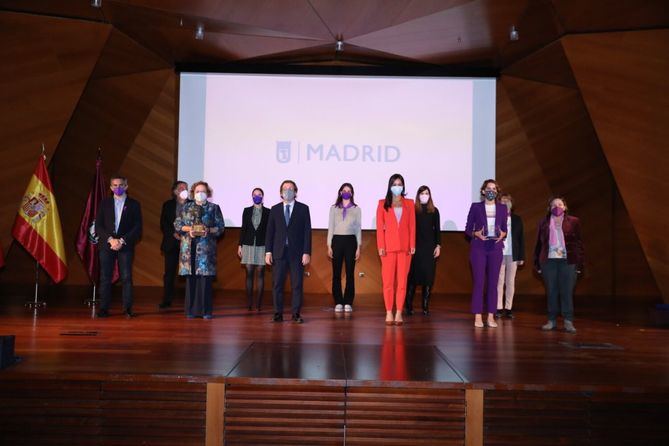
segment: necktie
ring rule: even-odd
[[[290,205],[287,205],[285,208],[285,218],[286,226],[290,225],[289,224],[290,218]],[[288,246],[288,234],[286,231],[286,235],[285,246]]]

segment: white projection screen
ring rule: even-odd
[[[478,200],[481,181],[495,176],[495,78],[397,77],[181,73],[180,85],[178,178],[189,183],[203,179],[214,189],[212,200],[221,206],[227,227],[240,227],[243,208],[251,205],[251,190],[257,186],[265,190],[265,205],[270,207],[280,201],[279,186],[284,179],[293,179],[299,187],[297,199],[310,207],[313,228],[327,229],[329,210],[342,183],[349,182],[354,186],[356,203],[362,208],[363,229],[375,229],[375,211],[379,199],[385,197],[389,177],[396,172],[404,175],[407,197],[414,199],[419,186],[428,184],[440,213],[442,231],[463,231],[470,202]]]

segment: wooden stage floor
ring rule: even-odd
[[[352,316],[334,314],[326,296],[308,296],[303,325],[270,323],[271,308],[259,313],[246,311],[241,293],[217,294],[214,320],[185,319],[178,300],[170,311],[157,311],[157,291],[137,290],[135,310],[139,317],[129,320],[121,316],[118,298],[109,319],[96,319],[79,297],[51,298],[47,310],[28,311],[16,297],[0,300],[0,335],[16,334],[16,352],[22,361],[0,372],[0,444],[310,444],[533,444],[669,444],[669,330],[651,325],[649,304],[611,305],[611,299],[579,299],[575,334],[539,331],[545,319],[541,298],[517,296],[514,320],[502,319],[496,329],[474,329],[466,296],[434,296],[431,315],[407,317],[403,327],[386,327],[380,296],[356,307]]]

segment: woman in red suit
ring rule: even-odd
[[[385,199],[379,200],[376,216],[376,222],[377,246],[382,265],[382,279],[384,300],[387,314],[385,319],[386,325],[402,325],[402,311],[406,295],[407,278],[412,256],[415,252],[415,214],[414,201],[405,197],[404,178],[399,174],[395,174],[390,177]],[[393,305],[395,309],[395,315],[393,318]]]

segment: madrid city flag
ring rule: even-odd
[[[13,237],[30,253],[43,268],[55,283],[61,282],[67,276],[67,266],[60,220],[55,198],[45,162],[45,156],[41,155],[27,188],[16,216],[12,232]]]

